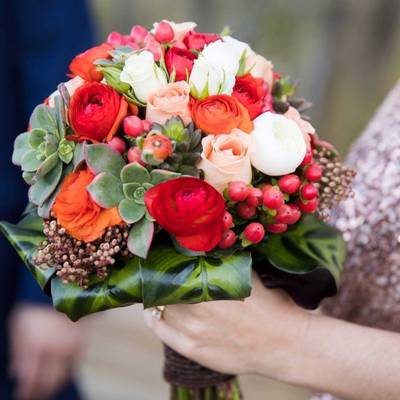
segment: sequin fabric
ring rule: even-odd
[[[323,309],[329,315],[364,325],[400,332],[400,81],[386,99],[364,132],[352,147],[346,164],[358,171],[354,183],[355,196],[345,201],[333,216],[333,221],[343,233],[348,245],[348,256],[340,292],[335,298],[326,302]],[[311,400],[338,400],[330,394],[315,395]]]

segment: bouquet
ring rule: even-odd
[[[303,99],[294,97],[297,83],[275,71],[272,63],[254,52],[249,45],[230,36],[226,30],[220,34],[200,33],[193,22],[176,23],[165,20],[155,24],[152,30],[136,25],[127,36],[112,31],[106,42],[75,57],[70,63],[70,78],[33,111],[27,131],[16,137],[12,162],[21,167],[23,179],[29,186],[29,203],[19,224],[1,223],[1,229],[13,245],[43,290],[51,296],[55,307],[74,321],[91,313],[138,303],[147,308],[170,304],[246,298],[251,293],[251,271],[256,269],[268,288],[283,287],[302,307],[315,308],[322,298],[334,295],[338,289],[346,248],[340,233],[325,223],[331,209],[341,200],[351,195],[351,182],[354,172],[341,164],[334,146],[320,140],[304,113],[309,104]],[[239,399],[240,391],[234,377],[208,370],[166,348],[165,378],[172,384],[172,399]]]

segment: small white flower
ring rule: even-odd
[[[299,127],[295,123],[284,116],[270,112],[266,112],[254,119],[254,129],[251,133],[253,144],[253,151],[251,155],[251,162],[254,167],[267,175],[274,176],[279,176],[288,174],[294,172],[301,163],[306,153],[307,147],[303,134]]]
[[[148,96],[163,87],[167,85],[167,78],[163,70],[155,63],[153,54],[145,49],[144,51],[136,52],[127,58],[123,69],[120,75],[120,80],[131,85],[138,100],[146,104]]]
[[[232,93],[235,82],[235,77],[239,68],[239,58],[236,51],[228,44],[219,40],[207,45],[194,63],[189,82],[192,88],[192,95],[197,98],[221,93],[228,94]]]

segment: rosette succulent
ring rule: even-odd
[[[64,103],[61,96],[54,96],[55,108],[42,104],[36,107],[30,118],[30,130],[19,135],[15,141],[12,159],[13,163],[21,167],[24,179],[31,187],[29,191],[29,200],[34,204],[40,207],[44,207],[56,190],[61,179],[66,165],[70,164],[74,157],[75,143],[71,142],[66,139],[66,133]],[[42,214],[47,215],[49,207],[45,207],[47,211]]]

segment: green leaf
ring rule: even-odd
[[[33,128],[39,128],[43,129],[48,132],[54,133],[58,135],[58,128],[56,120],[55,111],[50,107],[43,104],[39,104],[34,110],[30,118],[30,126],[33,130]]]
[[[35,175],[35,173],[33,172],[23,171],[22,176],[24,180],[28,185],[32,185],[33,183],[33,179]]]
[[[130,224],[134,223],[138,221],[144,216],[146,211],[146,207],[143,205],[138,204],[133,200],[128,199],[124,199],[120,202],[119,207],[119,211],[120,215],[125,222],[129,224]]]
[[[60,140],[64,139],[66,134],[65,115],[65,111],[64,102],[61,96],[62,95],[57,95],[54,97],[55,109],[54,107],[59,137]]]
[[[94,144],[85,146],[85,158],[88,165],[90,169],[96,174],[98,174],[102,172],[106,172],[113,175],[118,178],[119,178],[121,170],[125,166],[125,162],[122,156],[116,151],[112,149],[105,144]]]
[[[49,198],[56,188],[59,182],[62,175],[63,169],[63,165],[60,160],[53,169],[49,173],[44,176],[39,178],[29,190],[29,200],[36,205],[40,206]]]
[[[35,181],[39,178],[44,176],[48,173],[54,168],[55,168],[58,162],[60,162],[59,158],[57,153],[53,153],[53,154],[45,159],[40,165],[37,169],[35,177]]]
[[[128,259],[121,259],[115,265],[110,268],[110,274],[106,279],[102,281],[97,278],[92,278],[90,283],[88,289],[81,288],[74,284],[64,284],[59,278],[54,277],[51,282],[51,293],[54,307],[59,311],[65,313],[71,320],[75,321],[87,315],[97,312],[114,308],[126,306],[136,303],[142,302],[142,287],[139,263],[139,258],[136,257]]]
[[[148,171],[142,166],[136,162],[135,162],[124,166],[121,171],[120,178],[121,179],[123,183],[142,183],[149,182],[150,180],[150,175]]]
[[[72,163],[73,165],[74,170],[76,170],[80,166],[83,161],[84,163],[85,157],[84,144],[82,143],[77,143],[75,146]]]
[[[124,183],[123,186],[123,191],[126,198],[129,199],[133,200],[134,198],[135,191],[140,187],[141,187],[140,183]]]
[[[223,259],[216,259],[204,257],[186,256],[180,254],[170,247],[158,246],[151,249],[146,260],[141,262],[141,268],[143,283],[143,302],[145,308],[161,305],[184,303],[196,303],[215,300],[233,300],[242,299],[249,296],[251,291],[251,270],[252,260],[249,252],[239,252]]]
[[[112,208],[117,206],[124,198],[124,194],[122,190],[122,185],[119,179],[112,175],[108,173],[99,173],[87,187],[88,192],[90,193],[95,202],[99,204],[102,208]]]
[[[37,152],[34,150],[30,150],[24,154],[21,160],[21,167],[23,171],[32,172],[36,171],[42,162],[37,156]]]
[[[73,160],[74,156],[75,143],[64,138],[60,142],[58,146],[58,157],[66,164],[68,164]]]
[[[22,163],[22,159],[25,153],[32,150],[30,145],[29,143],[30,133],[26,132],[24,132],[17,136],[14,142],[14,148],[12,156],[12,163],[16,165],[21,165]]]
[[[39,147],[44,141],[46,134],[47,134],[45,130],[38,128],[34,129],[32,129],[28,134],[29,140],[29,144],[33,149],[37,150]]]
[[[43,221],[36,213],[34,208],[30,213],[23,218],[18,224],[12,224],[4,221],[0,222],[0,230],[14,247],[23,262],[30,271],[42,289],[45,287],[48,281],[55,272],[54,268],[50,268],[44,271],[35,266],[32,260],[37,250],[38,245],[45,239],[43,232]]]
[[[295,274],[306,274],[318,268],[326,269],[333,277],[338,288],[340,283],[340,279],[346,255],[346,246],[344,241],[340,232],[333,227],[321,221],[314,215],[309,215],[302,218],[302,220],[286,233],[278,235],[270,235],[266,241],[256,246],[255,249],[265,257],[275,267],[283,271]]]
[[[133,225],[130,231],[127,242],[129,251],[133,254],[138,256],[142,258],[146,258],[152,242],[154,234],[154,223],[150,221],[145,218],[143,218]]]
[[[58,139],[55,135],[49,134],[47,134],[45,138],[44,147],[44,154],[47,158],[48,157],[54,153],[57,152],[59,143]]]
[[[181,174],[174,172],[159,169],[155,169],[150,172],[151,177],[151,184],[155,185],[169,180],[177,178],[181,176]]]

